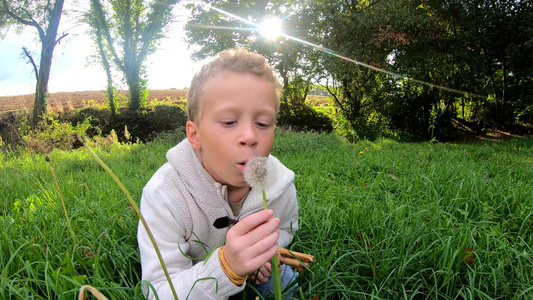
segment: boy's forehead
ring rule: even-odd
[[[250,75],[267,80],[260,76],[249,71],[243,71],[239,72],[228,70],[220,70],[216,72],[215,72],[208,77],[206,81],[207,82],[218,79],[222,79],[225,80],[232,76],[233,75]]]
[[[205,78],[204,83],[201,88],[198,99],[198,110],[197,112],[198,120],[202,118],[206,102],[216,101],[220,103],[219,101],[228,101],[231,99],[226,99],[222,97],[213,97],[216,99],[211,99],[212,96],[218,95],[217,90],[221,91],[234,83],[239,84],[239,89],[247,87],[242,84],[242,78],[236,78],[230,75],[251,75],[271,85],[274,93],[274,102],[276,113],[279,108],[279,96],[277,93],[275,85],[270,80],[252,72],[245,71],[241,72],[238,72],[226,70],[221,70],[217,72],[213,72],[209,77]]]
[[[242,80],[242,78],[237,78],[232,75],[242,75],[244,76],[249,75],[254,77],[260,80],[271,84],[273,89],[275,90],[274,84],[267,79],[263,77],[252,72],[248,72],[244,71],[245,72],[225,71],[220,71],[214,74],[213,74],[206,79],[204,85],[202,89],[202,94],[205,95],[205,92],[214,88],[221,88],[223,89],[229,86],[226,84],[217,84],[221,81],[227,81],[227,83],[230,83],[230,80],[235,83],[240,83]]]

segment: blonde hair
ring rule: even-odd
[[[209,79],[216,75],[226,72],[249,73],[260,77],[270,82],[274,86],[276,93],[276,113],[279,113],[281,86],[272,67],[266,61],[264,56],[240,48],[225,50],[219,53],[217,58],[202,67],[201,69],[192,79],[187,98],[187,111],[188,119],[195,122],[200,116],[203,101],[202,96],[203,92],[203,88]]]

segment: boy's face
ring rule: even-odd
[[[208,80],[203,88],[203,99],[199,120],[186,122],[187,136],[192,146],[201,152],[202,164],[215,180],[230,187],[248,187],[244,180],[243,172],[245,162],[257,156],[269,156],[274,138],[276,111],[276,94],[273,84],[255,75],[247,73],[224,72],[216,75]]]

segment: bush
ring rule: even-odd
[[[160,134],[164,132],[174,132],[184,129],[187,119],[183,103],[174,104],[162,101],[148,107],[140,108],[136,113],[125,107],[114,117],[106,106],[94,106],[78,110],[74,110],[63,113],[51,113],[43,117],[42,121],[33,130],[29,125],[29,113],[22,111],[11,111],[0,115],[0,150],[13,149],[22,145],[31,150],[41,153],[50,153],[53,149],[68,150],[79,148],[83,145],[77,140],[76,134],[80,134],[93,140],[88,143],[95,143],[104,147],[123,142],[148,142],[153,140]]]
[[[0,114],[0,138],[3,142],[0,148],[7,147],[7,145],[16,146],[22,143],[22,137],[29,129],[28,112],[22,111],[11,111],[4,113]]]
[[[54,149],[65,150],[69,150],[77,147],[78,143],[77,138],[77,134],[84,135],[91,126],[90,124],[91,118],[89,117],[82,122],[73,126],[73,124],[61,122],[56,118],[51,115],[49,115],[38,123],[37,127],[26,135],[24,135],[22,139],[26,147],[36,152],[43,153],[49,153]]]
[[[291,108],[293,109],[288,109],[282,110],[278,116],[277,122],[279,127],[286,128],[290,128],[299,131],[306,131],[329,132],[333,131],[332,121],[326,114],[317,111],[313,108],[306,105],[300,106]]]
[[[122,108],[116,116],[112,117],[108,109],[86,108],[61,117],[63,121],[68,122],[74,125],[79,123],[90,117],[92,129],[87,131],[87,134],[90,138],[98,135],[107,136],[114,130],[119,142],[137,141],[146,142],[153,140],[160,132],[171,131],[185,125],[187,118],[183,108],[177,105],[158,105],[141,108],[136,113],[127,108]]]

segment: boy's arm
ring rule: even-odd
[[[298,211],[299,211],[297,199],[295,186],[291,183],[287,189],[276,199],[272,203],[269,207],[275,212],[275,216],[280,218],[281,222],[278,228],[280,229],[280,236],[278,242],[279,247],[287,247],[292,241],[295,233],[298,229]]]
[[[141,211],[156,241],[176,291],[179,299],[217,299],[224,298],[239,292],[242,288],[231,283],[221,268],[218,258],[218,249],[205,261],[193,265],[192,261],[182,254],[188,251],[189,245],[185,238],[186,233],[179,213],[169,198],[156,187],[147,185],[143,191],[141,203]],[[142,223],[139,221],[138,236],[138,241],[141,257],[142,279],[151,283],[157,292],[160,299],[173,299],[171,289],[151,241]],[[149,290],[150,298],[153,298],[153,291]]]

